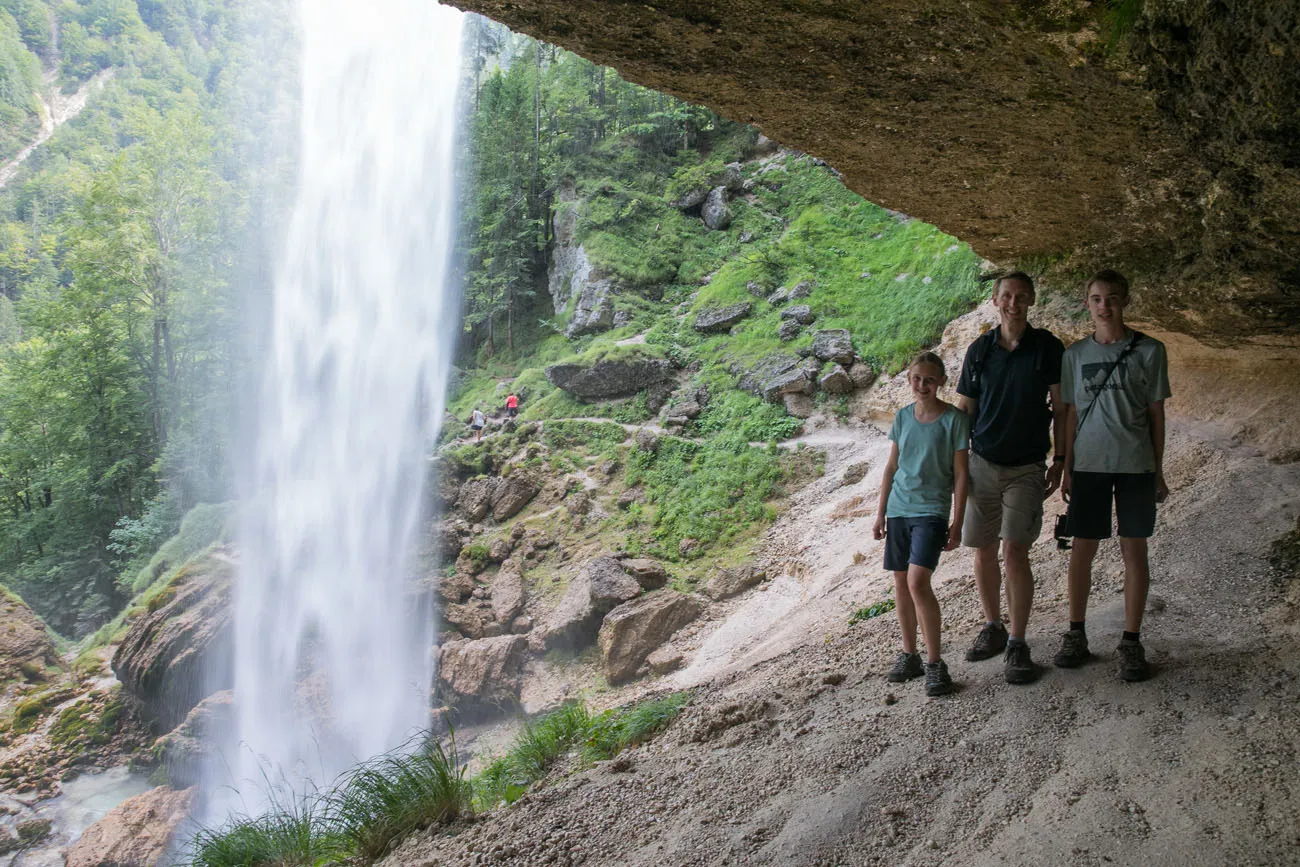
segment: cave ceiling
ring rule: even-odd
[[[1101,2],[750,0],[621,2],[617,0],[451,0],[452,4],[615,68],[626,78],[754,125],[772,139],[824,159],[864,198],[937,225],[1000,266],[1023,265],[1064,287],[1096,267],[1117,266],[1133,274],[1145,315],[1177,330],[1223,336],[1296,330],[1300,313],[1300,4],[1263,1],[1153,0],[1116,5],[1136,10],[1126,21]]]

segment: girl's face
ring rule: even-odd
[[[926,401],[934,399],[938,391],[946,382],[946,376],[937,366],[927,363],[914,364],[909,370],[908,379],[913,395],[919,400]]]

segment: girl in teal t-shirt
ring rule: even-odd
[[[919,355],[908,369],[908,380],[916,402],[898,411],[890,433],[891,451],[883,476],[873,536],[887,539],[884,567],[894,573],[896,604],[902,635],[902,650],[887,678],[898,683],[925,674],[927,695],[942,695],[952,691],[952,682],[941,656],[941,622],[939,605],[929,582],[942,550],[953,550],[959,543],[966,502],[970,423],[968,415],[938,398],[938,390],[947,382],[943,360],[931,351]],[[918,623],[927,648],[927,660],[923,666],[915,645]]]

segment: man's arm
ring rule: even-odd
[[[1169,494],[1169,490],[1163,474],[1163,457],[1165,446],[1166,431],[1164,401],[1158,400],[1148,405],[1147,410],[1150,432],[1154,451],[1156,470],[1156,496],[1157,502],[1163,502]]]
[[[957,548],[960,543],[968,492],[968,462],[969,452],[966,448],[954,453],[953,467],[954,471],[954,489],[952,522],[949,529],[949,536],[944,549],[950,551]]]
[[[1046,473],[1046,486],[1044,498],[1048,497],[1060,487],[1065,466],[1063,461],[1055,460],[1055,455],[1064,455],[1065,431],[1068,413],[1062,398],[1060,383],[1050,385],[1049,390],[1052,418],[1054,453]]]

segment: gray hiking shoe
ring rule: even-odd
[[[1014,684],[1028,684],[1037,680],[1039,676],[1039,668],[1032,662],[1029,646],[1021,642],[1014,644],[1008,644],[1004,658],[1004,676],[1007,683]]]
[[[973,645],[966,653],[966,661],[978,661],[991,658],[1002,652],[1007,645],[1008,635],[1007,631],[1003,625],[986,623],[977,636]]]
[[[1149,665],[1145,659],[1144,649],[1140,642],[1134,641],[1121,641],[1117,648],[1117,652],[1119,656],[1119,677],[1126,682],[1138,682],[1148,679],[1151,673]]]
[[[898,683],[904,682],[923,675],[925,671],[919,653],[912,653],[900,652],[893,666],[887,674],[887,681]]]
[[[926,694],[931,697],[945,695],[953,691],[953,683],[949,675],[946,664],[941,660],[934,663],[925,663],[924,667],[925,673],[925,684]]]
[[[1063,668],[1075,668],[1085,663],[1091,656],[1088,647],[1086,633],[1080,630],[1069,630],[1063,636],[1061,648],[1054,658],[1054,665]]]

